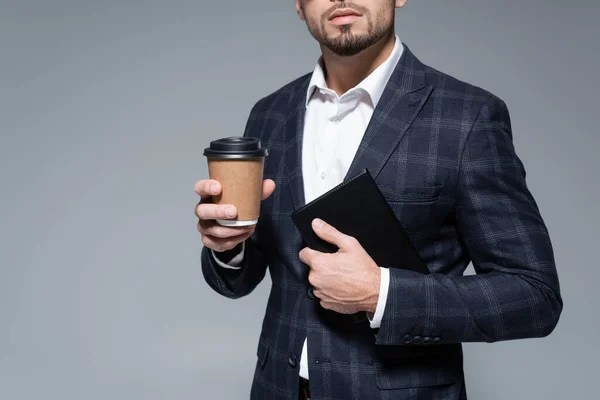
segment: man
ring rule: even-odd
[[[266,162],[260,220],[254,228],[231,228],[216,225],[215,218],[235,218],[235,207],[210,204],[210,196],[221,192],[218,181],[200,180],[195,189],[202,199],[196,209],[203,241],[202,268],[206,281],[216,292],[237,299],[250,293],[263,280],[268,266],[273,283],[258,345],[258,358],[251,393],[252,399],[466,399],[461,343],[496,341],[547,336],[553,331],[563,307],[550,239],[535,202],[526,185],[524,168],[513,147],[509,114],[503,101],[486,91],[453,78],[422,64],[394,32],[394,13],[406,0],[357,0],[353,3],[329,0],[296,0],[297,12],[319,44],[323,54],[313,72],[294,81],[256,103],[251,112],[244,135],[259,138],[270,154]],[[364,168],[368,168],[432,273],[427,275],[375,264],[357,241],[318,219],[312,224],[317,235],[341,248],[336,254],[323,254],[306,248],[290,217],[292,212]],[[462,276],[471,260],[477,275]]]

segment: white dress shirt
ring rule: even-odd
[[[314,70],[307,90],[305,123],[302,147],[302,173],[304,184],[305,200],[306,204],[341,183],[350,167],[374,110],[403,52],[403,47],[397,35],[392,53],[378,68],[356,86],[340,96],[327,87],[322,64],[322,58],[320,58]],[[381,266],[380,293],[375,313],[370,323],[371,328],[379,328],[387,299],[389,284],[389,271]],[[300,359],[300,376],[309,380],[307,360],[307,342],[305,338]],[[238,269],[243,257],[244,245],[242,251],[226,264],[214,257],[220,267]]]

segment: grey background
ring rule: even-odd
[[[241,133],[252,105],[258,99],[313,68],[319,54],[317,46],[295,14],[292,0],[241,2],[204,1],[98,0],[5,0],[0,3],[0,399],[247,399],[255,361],[256,345],[270,284],[268,276],[252,295],[236,302],[219,297],[203,281],[199,260],[201,245],[193,210],[197,200],[192,185],[208,175],[202,150],[212,138]],[[412,0],[397,15],[397,32],[423,62],[489,90],[506,100],[512,115],[516,149],[526,165],[529,184],[552,235],[565,303],[563,317],[553,334],[546,339],[465,345],[465,370],[471,399],[592,399],[600,370],[598,341],[600,268],[597,262],[599,144],[597,135],[600,5],[595,1]]]

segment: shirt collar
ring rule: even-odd
[[[396,35],[393,49],[389,57],[368,76],[351,90],[362,89],[367,92],[371,99],[374,108],[376,107],[391,76],[395,68],[403,53],[403,46],[398,36]],[[321,56],[314,69],[308,86],[305,105],[307,106],[314,92],[318,88],[326,89],[327,85],[322,64],[322,58]]]

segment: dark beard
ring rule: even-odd
[[[349,25],[345,25],[340,27],[341,35],[334,38],[326,37],[323,38],[321,43],[339,56],[352,56],[359,53],[378,42],[380,40],[386,35],[387,31],[386,29],[380,29],[377,31],[373,31],[372,26],[369,26],[369,31],[367,34],[359,35],[354,35],[351,30],[353,28]]]
[[[309,29],[315,38],[323,45],[339,56],[352,56],[361,52],[381,40],[393,27],[393,23],[388,25],[380,23],[385,19],[384,13],[376,16],[377,24],[374,25],[372,17],[368,9],[352,4],[342,2],[323,15],[320,22],[320,33],[317,28],[319,26],[313,19],[309,25]],[[364,17],[368,19],[368,26],[367,33],[357,35],[352,32],[352,25],[344,25],[340,26],[340,35],[336,37],[329,37],[325,34],[326,30],[325,25],[327,21],[327,16],[336,8],[343,8],[348,5],[362,13]],[[318,32],[318,37],[314,34]],[[393,1],[391,6],[393,10]]]

